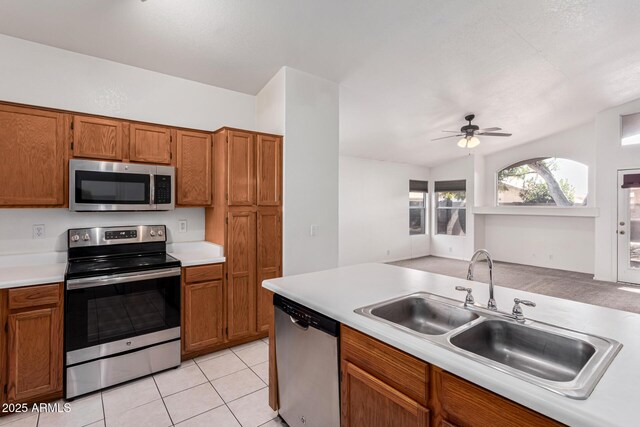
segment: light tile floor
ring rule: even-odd
[[[70,412],[18,413],[0,418],[0,427],[148,427],[166,427],[170,426],[189,427],[209,426],[224,427],[256,427],[261,426],[276,427],[285,425],[268,405],[268,339],[263,339],[203,356],[183,363],[179,368],[167,371],[110,389],[83,397],[70,402]]]

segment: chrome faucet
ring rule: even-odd
[[[475,252],[471,258],[468,268],[467,276],[467,280],[473,280],[473,276],[474,268],[476,262],[480,256],[484,255],[487,261],[489,269],[489,298],[487,308],[491,310],[497,310],[497,306],[496,302],[494,298],[493,275],[493,263],[490,253],[485,249],[480,249]]]

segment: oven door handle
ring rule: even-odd
[[[112,275],[74,279],[66,281],[66,290],[72,290],[96,287],[130,282],[155,279],[169,277],[180,276],[181,272],[181,268],[177,267],[176,268],[164,269],[142,272],[136,272]]]

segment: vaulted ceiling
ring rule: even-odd
[[[455,130],[462,126],[465,113],[474,112],[481,127],[499,126],[515,135],[510,138],[483,138],[478,151],[487,153],[523,143],[590,121],[598,111],[640,97],[640,3],[636,0],[472,0],[189,0],[55,0],[0,0],[0,33],[255,95],[284,64],[340,83],[340,140],[342,154],[432,166],[466,154],[453,139],[431,143],[430,139],[445,135],[440,130]]]

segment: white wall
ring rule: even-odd
[[[257,120],[261,130],[284,134],[283,262],[283,274],[288,275],[333,268],[338,265],[338,146],[339,142],[338,117],[338,85],[329,81],[285,66],[257,96]],[[317,227],[316,236],[311,236],[310,229],[312,225]]]
[[[261,131],[281,135],[285,135],[285,80],[286,68],[282,67],[261,90],[256,97],[256,116],[257,128]]]
[[[72,212],[67,209],[0,209],[0,255],[7,254],[59,251],[67,251],[66,230],[71,228],[124,225],[166,225],[168,230],[167,236],[168,242],[200,241],[204,239],[204,208],[183,208],[165,212],[110,212],[106,213],[90,212]],[[45,239],[33,239],[32,224],[45,224]],[[178,232],[178,220],[187,220],[187,232],[182,233]]]
[[[365,262],[385,262],[429,255],[430,235],[409,235],[409,221],[408,202],[409,180],[429,180],[428,168],[406,164],[373,160],[348,156],[340,156],[339,209],[339,265],[347,265]]]
[[[481,161],[476,159],[474,155],[470,155],[430,169],[430,178],[429,187],[432,206],[436,205],[434,189],[434,183],[437,181],[456,180],[466,180],[467,197],[466,201],[467,205],[466,220],[466,236],[459,236],[439,235],[435,233],[436,227],[436,220],[435,215],[432,215],[432,230],[434,230],[431,239],[431,254],[437,256],[459,259],[470,259],[474,252],[475,222],[471,207],[473,207],[475,198],[474,189],[476,185],[476,179],[474,171],[476,162],[481,164]]]
[[[255,96],[232,91],[154,72],[6,36],[0,34],[0,51],[3,59],[0,69],[0,100],[122,118],[209,130],[215,130],[223,126],[228,126],[251,129],[255,128]]]
[[[596,204],[600,210],[595,222],[595,278],[601,280],[617,281],[617,276],[617,196],[618,192],[617,179],[617,170],[622,169],[640,169],[640,146],[620,146],[620,116],[640,112],[640,99],[603,111],[596,116],[595,129],[596,154],[597,158],[596,173]]]
[[[476,247],[485,246],[496,260],[589,273],[594,273],[595,218],[543,216],[477,215],[475,219],[484,222],[483,241],[476,239]],[[560,157],[580,162],[589,166],[589,185],[588,206],[595,206],[596,151],[595,146],[594,123],[590,122],[577,127],[523,145],[484,156],[484,201],[475,206],[496,206],[496,174],[505,167],[520,161],[538,157]]]

